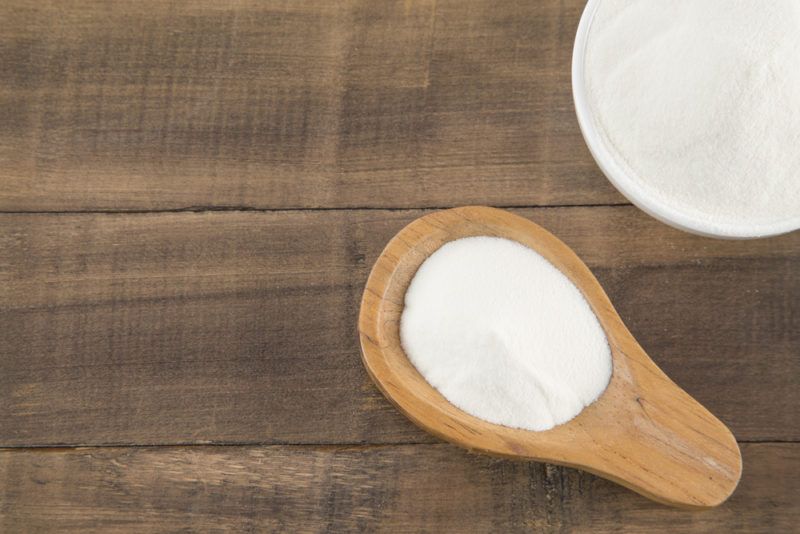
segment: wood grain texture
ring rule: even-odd
[[[0,215],[0,446],[23,447],[59,444],[131,444],[137,447],[0,451],[0,532],[43,531],[107,532],[201,530],[310,531],[664,531],[791,531],[798,523],[798,444],[744,444],[744,479],[730,501],[709,513],[689,514],[662,508],[612,484],[572,470],[471,456],[436,441],[407,422],[371,385],[360,363],[356,327],[359,298],[370,266],[392,234],[423,211],[344,210],[319,212]],[[6,0],[0,3],[0,212],[143,211],[188,208],[414,208],[481,203],[507,206],[624,203],[591,161],[571,108],[569,65],[573,35],[585,0],[491,2],[487,0],[212,1]],[[800,440],[800,234],[749,243],[719,242],[677,233],[629,207],[520,210],[558,235],[584,258],[607,290],[626,324],[663,369],[746,441]],[[141,444],[208,443],[423,443],[415,445],[141,448]]]
[[[600,284],[582,260],[558,238],[530,220],[503,210],[482,206],[468,206],[433,212],[413,221],[394,236],[374,264],[365,287],[359,314],[359,332],[364,366],[377,387],[414,423],[431,433],[466,449],[504,457],[541,461],[582,469],[616,482],[658,502],[680,507],[703,508],[718,506],[730,496],[739,482],[742,468],[740,452],[734,436],[725,425],[662,372],[627,329]],[[546,431],[534,432],[487,422],[454,406],[420,374],[402,347],[400,329],[404,298],[419,268],[439,249],[452,241],[477,236],[492,236],[515,241],[537,252],[578,288],[600,323],[609,347],[613,373],[602,395],[570,420]]]
[[[29,531],[98,532],[202,531],[311,532],[618,532],[663,532],[667,524],[671,532],[792,532],[800,518],[796,496],[800,491],[800,444],[745,444],[742,448],[746,469],[737,492],[722,506],[709,511],[687,512],[660,506],[614,484],[571,469],[471,455],[445,444],[357,448],[313,447],[246,447],[138,448],[0,451],[0,477],[9,482],[0,487],[0,530],[7,532]]]
[[[597,204],[624,202],[595,166],[583,142],[573,110],[570,85],[571,46],[584,1],[532,2],[521,0],[499,3],[486,0],[297,2],[244,0],[225,4],[208,0],[186,3],[167,1],[50,1],[8,0],[0,5],[0,211],[145,210],[198,206],[301,207],[424,207],[482,203],[505,205]]]
[[[0,445],[207,443],[212,442],[287,443],[373,443],[428,442],[432,439],[405,420],[373,387],[361,365],[356,327],[359,302],[370,266],[393,234],[424,211],[365,211],[40,215],[1,215],[0,225]],[[730,427],[739,440],[800,440],[800,361],[796,356],[800,340],[800,233],[765,240],[742,242],[711,240],[671,230],[632,207],[531,209],[518,211],[551,231],[579,253],[602,283],[632,333],[667,374]]]

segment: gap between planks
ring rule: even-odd
[[[273,208],[261,208],[245,206],[189,206],[180,208],[141,210],[60,210],[54,211],[40,210],[0,210],[0,215],[75,215],[88,214],[129,215],[146,214],[177,213],[230,212],[255,212],[259,213],[328,212],[364,211],[378,211],[395,212],[437,210],[449,209],[456,206],[430,206],[396,207],[355,206],[347,207],[313,207],[309,208],[297,207]],[[492,207],[503,209],[545,209],[570,208],[632,207],[632,203],[598,203],[594,204],[558,204],[536,205],[497,205]]]
[[[80,449],[123,449],[146,448],[194,448],[255,447],[269,449],[293,449],[334,451],[335,450],[364,450],[385,449],[409,446],[425,446],[450,445],[445,441],[418,441],[387,443],[285,443],[251,441],[224,441],[207,443],[197,442],[151,443],[119,444],[120,443],[102,444],[48,445],[13,445],[0,447],[0,453],[16,451],[39,450],[43,452],[54,451],[64,451]],[[798,440],[737,440],[737,444],[800,444]]]

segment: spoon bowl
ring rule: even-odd
[[[598,281],[575,253],[559,239],[531,221],[502,210],[485,207],[462,207],[429,214],[410,223],[389,242],[371,271],[361,303],[359,330],[364,365],[375,384],[396,407],[421,428],[443,439],[470,450],[503,457],[547,462],[581,469],[611,480],[658,502],[688,508],[709,508],[724,502],[735,489],[741,474],[741,456],[736,440],[727,427],[664,374],[648,356],[623,323]],[[455,407],[424,379],[403,351],[400,340],[400,322],[406,290],[419,267],[435,251],[449,241],[470,236],[494,236],[514,240],[536,251],[569,278],[579,288],[603,327],[611,350],[613,366],[611,381],[601,396],[568,422],[545,431],[532,431],[488,423]]]

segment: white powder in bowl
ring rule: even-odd
[[[608,385],[612,371],[611,355],[605,334],[592,310],[580,291],[565,275],[532,249],[509,239],[482,236],[459,239],[443,245],[420,266],[406,293],[400,328],[402,348],[422,376],[450,402],[467,413],[492,423],[531,430],[546,430],[571,419],[599,397]]]
[[[616,164],[630,177],[635,190],[693,221],[699,221],[721,235],[739,235],[742,228],[766,228],[782,224],[786,231],[800,227],[800,0],[603,0],[599,2],[587,36],[584,67],[587,97],[597,131]]]

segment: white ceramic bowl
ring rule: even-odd
[[[655,218],[678,229],[705,236],[730,239],[748,239],[773,236],[800,229],[800,216],[774,224],[762,225],[730,225],[712,224],[707,221],[667,206],[660,202],[645,190],[618,165],[595,127],[595,123],[586,93],[584,66],[588,36],[594,16],[602,0],[589,0],[581,17],[574,46],[572,62],[572,87],[577,116],[581,131],[591,153],[601,170],[613,185],[631,202],[639,208]]]

